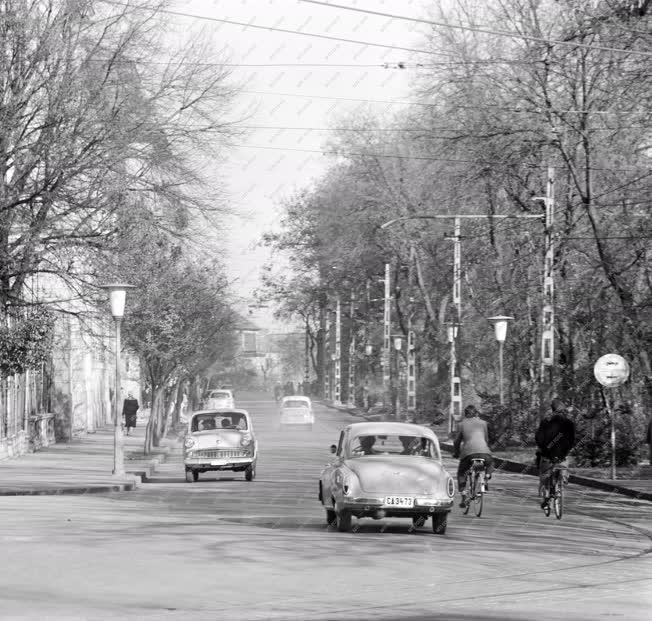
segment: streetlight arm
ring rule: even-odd
[[[380,225],[379,229],[385,229],[398,222],[410,220],[452,219],[458,218],[473,219],[544,219],[546,214],[500,214],[496,215],[482,214],[438,214],[436,215],[426,215],[404,216],[390,220]]]

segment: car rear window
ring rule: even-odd
[[[283,403],[283,407],[295,408],[300,407],[309,407],[308,402],[301,400],[288,400]]]
[[[221,391],[215,391],[210,394],[210,398],[230,398],[231,395],[227,392]]]

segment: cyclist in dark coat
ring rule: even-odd
[[[568,484],[568,465],[567,456],[575,445],[575,423],[566,416],[567,407],[560,399],[554,398],[551,404],[552,414],[542,420],[535,434],[535,441],[537,446],[536,459],[536,464],[539,471],[540,492],[543,496],[542,507],[548,502],[548,483],[553,467],[556,463],[563,468],[563,478],[564,484]]]

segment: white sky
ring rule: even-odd
[[[233,79],[244,85],[233,117],[252,114],[242,125],[290,128],[325,128],[334,126],[338,116],[346,115],[363,104],[326,98],[330,97],[393,100],[409,99],[409,79],[414,70],[365,66],[415,61],[411,52],[355,44],[170,15],[169,19],[189,28],[204,27],[214,34],[216,43],[227,51],[231,62],[240,65],[278,64],[329,64],[325,67],[295,66],[239,66],[233,68]],[[264,232],[273,228],[279,216],[279,201],[318,178],[332,161],[332,157],[286,149],[320,150],[333,132],[298,129],[251,129],[246,137],[238,141],[241,146],[229,153],[228,161],[216,163],[227,182],[232,205],[239,215],[230,221],[229,272],[237,282],[235,289],[244,296],[251,296],[259,281],[260,268],[269,257],[267,249],[255,247]],[[422,48],[421,24],[304,3],[297,0],[180,0],[169,6],[171,10],[216,18],[397,46]],[[341,5],[412,16],[423,16],[427,2],[423,0],[342,0]],[[399,106],[371,105],[382,111],[400,110]],[[253,318],[266,323],[259,311]]]

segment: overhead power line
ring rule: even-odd
[[[446,158],[427,156],[392,154],[370,153],[362,153],[331,151],[323,149],[311,149],[291,147],[279,147],[260,145],[244,145],[234,144],[230,146],[237,148],[246,148],[311,153],[326,155],[331,155],[345,157],[364,157],[388,159],[397,159],[459,163],[484,164],[496,166],[505,166],[510,164],[496,160],[466,159]],[[627,168],[589,167],[589,170],[597,171],[616,172],[635,172],[639,169]],[[523,164],[530,168],[536,168],[547,169],[550,165],[529,164]],[[564,165],[551,166],[557,169],[564,170],[568,168]]]
[[[407,105],[429,107],[436,107],[441,104],[429,102],[415,102],[391,100],[385,100],[316,95],[296,93],[282,93],[262,91],[242,90],[243,93],[275,96],[344,101],[364,103],[373,103],[395,105]],[[476,105],[456,104],[452,107],[463,109],[488,109],[495,108],[503,111],[530,114],[540,114],[549,110],[540,108],[538,109],[508,108],[502,105],[496,104]],[[634,112],[622,110],[611,111],[593,110],[551,110],[557,114],[569,114],[573,113],[582,114],[633,114]]]
[[[640,55],[649,57],[652,56],[652,52],[633,50],[588,44],[579,43],[570,41],[545,39],[545,37],[541,37],[513,32],[492,30],[487,28],[452,24],[388,13],[326,2],[319,0],[298,0],[302,2],[372,15],[442,27],[452,29],[456,29],[484,34],[542,42],[549,45],[554,44],[594,50],[607,51]]]

